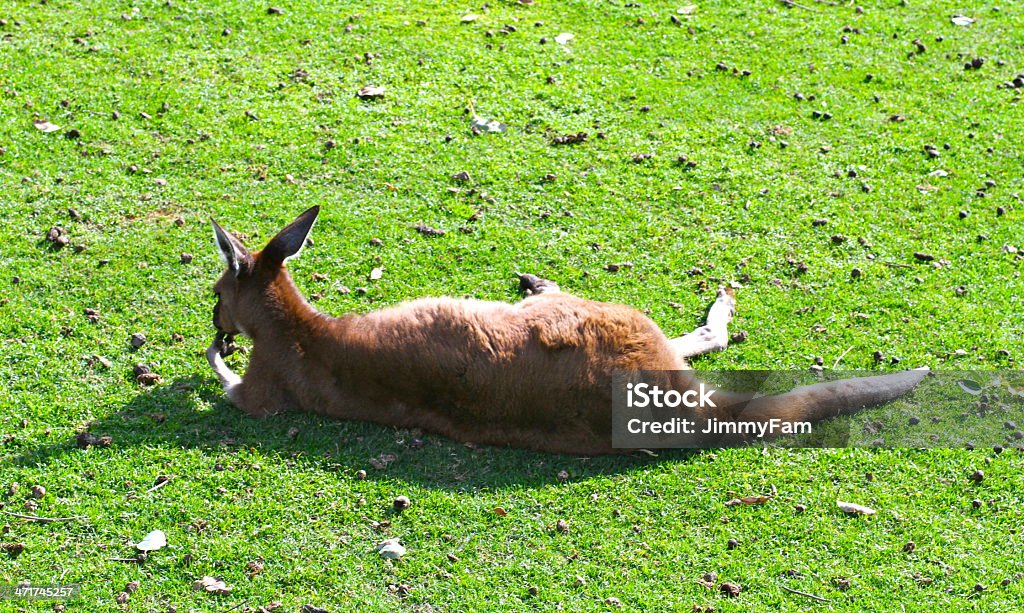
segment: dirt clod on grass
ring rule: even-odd
[[[407,509],[411,506],[411,501],[407,496],[401,495],[395,498],[393,502],[393,507],[396,512],[401,512]]]
[[[571,145],[586,142],[589,137],[588,133],[583,131],[573,134],[558,135],[552,138],[551,141],[553,145]]]
[[[731,598],[739,596],[741,592],[741,588],[738,584],[730,582],[723,582],[719,587],[720,592],[725,596]]]

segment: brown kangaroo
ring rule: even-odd
[[[343,419],[365,420],[402,428],[420,428],[461,441],[582,455],[625,452],[612,446],[612,374],[617,371],[663,371],[662,389],[696,390],[700,381],[687,371],[686,357],[724,349],[735,302],[731,289],[720,289],[704,326],[680,338],[668,339],[654,322],[631,307],[587,300],[562,292],[554,282],[520,274],[521,287],[528,296],[517,304],[448,298],[420,299],[363,315],[328,316],[317,311],[301,296],[284,265],[301,251],[320,209],[313,206],[280,231],[260,252],[252,253],[213,221],[216,242],[228,268],[213,287],[218,299],[212,320],[219,334],[205,354],[230,400],[249,415],[262,417],[287,410],[303,410]],[[695,409],[697,417],[723,419],[816,421],[890,400],[911,391],[927,373],[918,370],[804,386],[776,396],[754,398],[750,393],[718,396],[718,407]],[[225,335],[248,335],[253,341],[247,373],[239,378],[223,361]]]

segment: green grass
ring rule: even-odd
[[[705,2],[676,26],[669,19],[680,5],[658,2],[492,2],[493,6],[281,2],[277,16],[259,2],[49,1],[0,4],[0,462],[0,511],[23,512],[32,484],[47,487],[35,514],[83,520],[46,525],[4,516],[2,542],[25,544],[21,555],[0,554],[0,583],[83,583],[83,596],[68,611],[252,610],[276,601],[288,612],[308,603],[333,611],[608,610],[611,596],[626,610],[832,610],[849,611],[1014,610],[1021,604],[1022,456],[1014,450],[725,450],[589,460],[490,448],[472,449],[434,436],[297,415],[252,422],[226,403],[201,354],[211,339],[211,285],[222,268],[210,241],[209,216],[258,245],[308,205],[323,205],[312,246],[291,267],[299,285],[325,312],[363,312],[412,297],[446,294],[514,301],[514,270],[553,278],[572,293],[644,308],[670,335],[693,329],[720,283],[736,283],[740,309],[733,328],[750,332],[746,341],[695,363],[700,369],[805,368],[816,355],[838,368],[885,370],[910,366],[970,370],[1016,367],[1024,353],[1021,260],[1003,246],[1022,247],[1020,90],[996,88],[1024,70],[1024,8],[929,1],[854,5]],[[158,527],[170,543],[142,564],[111,560],[133,555],[131,544]],[[205,574],[223,578],[234,590],[224,597],[192,592],[191,583]],[[503,134],[470,134],[469,109],[510,126]],[[397,564],[380,560],[373,544],[394,536],[410,550]],[[732,600],[697,582],[708,571],[743,587]],[[114,439],[108,448],[76,449],[74,435],[83,428]],[[725,500],[775,489],[779,496],[765,505],[725,507]],[[847,518],[834,507],[837,498],[877,508],[872,518]],[[164,383],[141,389],[131,374],[135,363],[149,363]],[[583,145],[552,146],[551,136],[582,131],[591,135]],[[384,99],[362,102],[353,94],[368,83],[386,87]],[[59,250],[44,239],[53,225],[65,228],[71,244]],[[52,604],[5,601],[0,610],[44,610]],[[125,606],[114,599],[133,579],[142,584]],[[432,239],[414,231],[418,222],[448,231]],[[402,515],[389,511],[399,493],[413,501]],[[32,126],[39,118],[63,128],[47,135]],[[960,12],[978,18],[969,28],[949,23]],[[369,464],[384,453],[397,457],[384,471]],[[137,351],[127,341],[137,331],[149,338]],[[262,559],[264,571],[249,577],[245,564]],[[987,59],[978,71],[962,67],[975,56]],[[940,265],[917,261],[915,252],[932,254]],[[829,599],[820,604],[783,586]],[[149,492],[161,474],[171,482]],[[605,265],[632,262],[615,274]]]

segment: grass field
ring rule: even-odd
[[[1024,70],[1024,6],[921,0],[847,3],[708,0],[688,9],[667,2],[492,2],[490,6],[385,2],[249,2],[11,0],[0,9],[0,512],[76,519],[48,524],[0,514],[0,583],[81,583],[82,598],[64,603],[70,611],[298,611],[306,604],[329,611],[796,610],[858,611],[1017,610],[1023,603],[1024,456],[1015,450],[719,450],[591,459],[465,446],[427,434],[295,415],[252,421],[227,404],[201,353],[212,339],[210,287],[221,270],[207,221],[212,216],[256,247],[309,205],[324,207],[310,247],[290,265],[299,287],[327,313],[361,312],[428,294],[515,300],[515,270],[550,277],[575,294],[642,308],[672,336],[694,328],[720,284],[734,284],[745,341],[695,363],[700,369],[806,368],[819,356],[827,368],[888,370],[913,366],[962,370],[1017,368],[1024,353],[1021,91],[1011,84]],[[166,532],[169,546],[136,563],[133,544],[154,528]],[[380,559],[374,544],[398,537],[409,552],[396,562]],[[875,507],[874,517],[850,517],[836,509],[837,498]],[[230,595],[192,591],[203,575],[226,581]],[[0,611],[51,610],[52,602],[0,601]],[[472,115],[508,124],[504,132],[473,134]],[[142,362],[162,379],[152,387],[138,385],[132,368]],[[777,491],[766,504],[726,507],[728,499]],[[109,444],[77,448],[77,433],[110,436]],[[582,132],[586,142],[556,145],[555,137]],[[383,98],[358,98],[364,86],[384,87]],[[402,514],[391,509],[398,494],[412,499]],[[738,598],[721,594],[723,581],[740,586]],[[428,237],[417,224],[446,232]]]

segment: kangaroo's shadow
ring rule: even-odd
[[[134,447],[141,451],[152,447],[199,449],[218,456],[233,450],[250,449],[279,460],[305,463],[329,473],[367,471],[368,479],[397,479],[432,488],[459,490],[521,486],[540,486],[557,482],[563,470],[574,480],[600,475],[628,473],[667,459],[686,459],[696,452],[689,450],[667,450],[653,457],[642,454],[586,458],[493,447],[467,445],[430,433],[396,429],[369,423],[336,420],[311,414],[289,413],[260,420],[251,418],[227,402],[218,384],[211,378],[195,375],[141,391],[123,407],[90,423],[87,434],[74,435],[26,450],[13,459],[17,466],[43,466],[67,454],[80,453],[85,445],[102,454],[104,445],[119,449]]]

